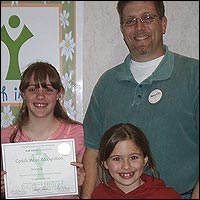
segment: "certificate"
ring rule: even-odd
[[[70,162],[76,162],[75,148],[75,144],[74,139],[64,139],[62,140],[53,140],[33,142],[26,142],[16,143],[2,144],[2,148],[3,168],[8,173],[4,175],[5,187],[5,191],[6,199],[28,198],[41,197],[55,196],[68,195],[78,195],[77,171],[75,166],[70,165]]]

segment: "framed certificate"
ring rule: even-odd
[[[6,199],[28,198],[41,197],[55,196],[68,195],[74,195],[78,194],[77,172],[75,166],[70,165],[70,162],[76,162],[75,148],[75,144],[74,139],[64,139],[62,140],[53,140],[33,142],[11,143],[6,144],[2,144],[2,148],[3,168],[8,173],[4,175],[5,187],[5,191]]]

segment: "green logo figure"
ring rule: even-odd
[[[9,35],[4,25],[3,25],[1,29],[1,39],[7,47],[9,51],[10,57],[10,61],[8,71],[6,78],[6,80],[19,80],[21,79],[21,75],[18,58],[20,49],[25,42],[32,37],[33,37],[33,35],[29,30],[25,24],[20,34],[16,40],[13,40]],[[14,15],[12,15],[9,19],[9,23],[10,27],[15,28],[17,28],[18,27],[20,23],[20,19],[18,16]]]

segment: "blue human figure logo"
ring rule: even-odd
[[[21,74],[19,64],[19,53],[20,49],[25,42],[29,39],[34,36],[27,27],[28,26],[24,25],[22,30],[18,37],[14,40],[10,37],[7,31],[5,26],[3,25],[1,28],[1,40],[7,47],[9,51],[10,59],[6,80],[20,80],[21,78]],[[9,19],[9,26],[12,28],[16,28],[19,26],[20,22],[20,18],[16,15],[12,15]]]
[[[8,96],[6,92],[6,86],[3,86],[2,89],[1,93],[2,99],[3,102],[8,100]]]

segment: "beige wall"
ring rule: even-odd
[[[83,115],[85,114],[93,88],[97,81],[104,71],[122,62],[128,51],[123,41],[119,26],[119,20],[116,8],[117,1],[84,1],[84,27],[83,46],[84,44],[83,53]],[[199,59],[199,1],[164,1],[168,23],[167,31],[164,37],[164,42],[168,45],[170,49],[184,55],[190,56]]]

